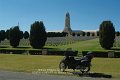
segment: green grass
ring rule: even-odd
[[[99,43],[99,38],[95,38],[97,39],[86,40],[84,41],[80,41],[73,43],[64,45],[52,46],[47,46],[43,47],[46,48],[50,50],[55,50],[53,51],[57,50],[55,51],[60,50],[66,50],[68,48],[73,48],[71,49],[76,50],[80,52],[83,51],[107,51],[101,47]],[[4,45],[0,46],[0,49],[14,50],[17,50],[15,49],[20,50],[37,50],[39,49],[34,49],[30,47],[32,46],[20,46],[17,48],[13,48],[9,46],[2,46]],[[118,48],[119,49],[120,51],[120,48]]]
[[[92,62],[92,66],[93,65],[91,69],[91,71],[99,73],[102,73],[111,75],[116,78],[120,78],[120,58],[94,58]]]
[[[60,60],[64,57],[62,56],[52,56],[36,55],[38,56],[32,55],[18,55],[14,54],[16,55],[12,54],[0,54],[0,70],[18,71],[19,73],[19,71],[26,72],[31,72],[38,69],[58,69],[58,67]],[[91,72],[100,73],[108,74],[113,76],[115,78],[120,78],[120,58],[94,58],[92,61],[92,65]]]
[[[4,54],[0,54],[0,70],[4,70],[17,71],[27,72],[31,72],[38,69],[58,69],[58,67],[60,60],[64,57],[62,56],[51,56],[35,55],[24,55]],[[118,58],[94,58],[92,62],[92,65],[91,72],[100,73],[109,74],[116,78],[120,78],[120,59]],[[84,41],[81,41],[74,43],[66,45],[58,46],[45,46],[45,48],[47,48],[51,50],[58,50],[58,49],[62,50],[66,50],[68,48],[72,48],[74,50],[80,51],[79,52],[88,50],[91,51],[107,51],[105,50],[100,46],[98,38],[96,39]],[[22,47],[18,48],[17,49],[21,50],[23,49],[34,50],[30,47],[31,48]],[[16,50],[16,48],[7,47],[8,48],[0,48],[1,49],[8,49],[12,50],[10,49]],[[119,52],[120,48],[117,48]]]
[[[5,70],[20,71],[30,72],[33,71],[35,69],[42,69],[40,68],[44,69],[42,68],[48,69],[46,68],[50,69],[48,68],[52,69],[56,68],[54,69],[58,68],[58,65],[62,57],[63,56],[46,56],[36,55],[38,56],[32,55],[21,55],[7,54],[0,54],[0,68],[1,70]]]
[[[65,50],[68,48],[73,48],[71,49],[76,50],[80,52],[86,50],[95,51],[93,50],[97,50],[106,51],[102,48],[100,47],[102,46],[100,46],[98,38],[95,39],[83,41],[81,41],[74,43],[66,45],[59,46],[61,45],[57,46],[47,46],[45,47],[55,48],[59,48]]]

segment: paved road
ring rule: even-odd
[[[40,74],[25,73],[21,72],[16,72],[4,71],[0,71],[0,80],[110,80],[108,79],[102,78],[98,78],[84,77],[70,76],[66,76],[54,75]]]

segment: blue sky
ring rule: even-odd
[[[111,20],[113,23],[115,27],[116,31],[120,31],[120,0],[0,0],[0,30],[4,29],[5,30],[17,25],[19,21],[20,29],[24,31],[26,30],[28,31],[30,30],[30,26],[33,22],[38,21],[43,21],[47,31],[56,30],[63,30],[65,22],[65,16],[66,12],[68,12],[70,13],[71,23],[71,28],[75,30],[94,30],[99,29],[99,26],[102,21],[107,20]]]

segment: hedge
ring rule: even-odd
[[[48,51],[48,55],[57,55],[70,56],[77,56],[78,52],[79,51]]]
[[[120,58],[120,52],[115,52],[115,55],[114,53],[115,58]]]
[[[21,54],[25,52],[25,50],[11,50],[7,49],[9,50],[3,49],[2,50],[1,48],[0,53],[9,54]]]
[[[37,55],[58,55],[67,56],[65,55],[72,56],[77,56],[78,52],[79,51],[63,51],[57,50],[59,51],[45,49],[35,50],[26,50],[22,49],[24,50],[20,49],[22,50],[12,49],[14,50],[10,49],[12,50],[8,49],[0,49],[0,53],[5,54],[24,54]]]
[[[108,58],[109,57],[108,54],[110,51],[92,51],[94,56],[95,57],[99,57]],[[120,58],[120,52],[114,52],[113,50],[114,54],[114,58]],[[82,51],[82,55],[85,56],[87,53],[88,52],[90,51]]]

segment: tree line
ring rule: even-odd
[[[12,30],[12,28],[9,29],[5,31],[6,30],[0,30],[0,41],[4,41],[5,39],[9,40],[10,35],[8,34],[10,34],[10,30]],[[28,31],[22,32],[24,31],[20,31],[20,37],[21,39],[25,38],[23,39],[28,39],[29,37],[29,32]],[[19,26],[14,26],[17,27],[19,28]]]
[[[6,30],[1,30],[0,33],[0,42],[4,40],[4,39],[8,39],[10,41],[10,45],[15,48],[19,45],[20,39],[24,38],[25,39],[29,39],[30,43],[30,45],[34,48],[39,49],[44,47],[42,46],[44,46],[47,39],[47,37],[63,37],[67,35],[67,33],[61,32],[63,33],[55,32],[49,32],[47,33],[43,22],[41,21],[35,21],[32,25],[31,23],[30,33],[27,31],[24,32],[19,29],[19,26],[15,26],[5,31]],[[115,29],[113,23],[110,21],[103,21],[100,25],[99,30],[96,34],[97,34],[98,37],[99,35],[99,42],[102,48],[107,49],[111,49],[112,46],[113,48],[114,39],[115,41],[115,36],[120,36],[120,32],[119,31],[115,32]],[[84,31],[81,35],[83,36],[88,35],[86,36],[90,36],[91,33],[89,32],[85,33]],[[96,33],[92,33],[92,36],[95,36],[95,34]],[[75,36],[75,33],[71,34],[74,36]],[[80,36],[80,34],[76,35],[79,36]]]
[[[1,30],[0,33],[0,42],[6,40],[4,39],[8,39],[10,43],[11,46],[15,48],[18,46],[19,46],[20,39],[24,39],[22,38],[27,39],[29,38],[30,44],[32,47],[38,49],[43,47],[44,46],[47,39],[45,28],[45,27],[42,21],[35,21],[31,26],[30,33],[27,31],[24,32],[19,29],[19,26],[15,26],[7,30],[6,29],[6,33],[5,30]]]

